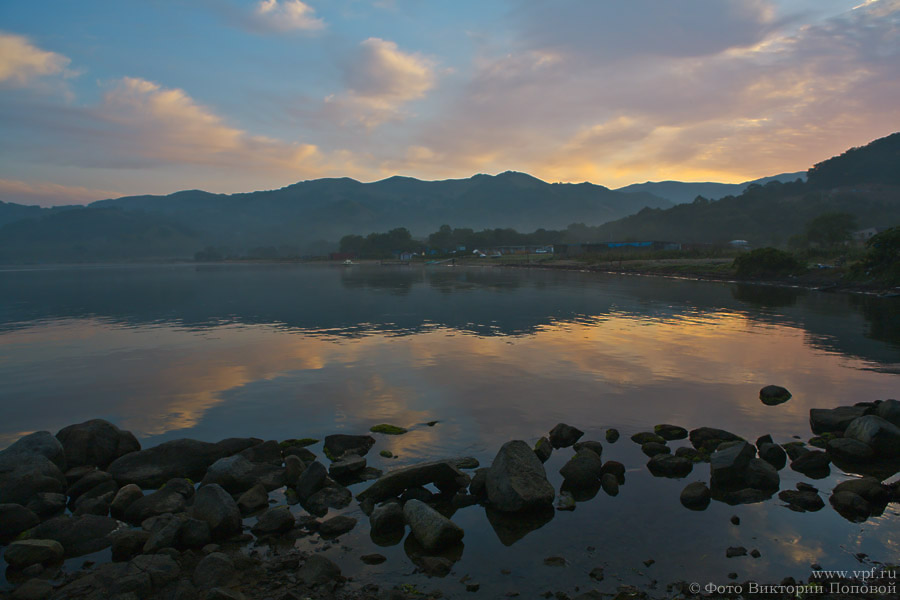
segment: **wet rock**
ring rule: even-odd
[[[318,459],[316,455],[305,447],[293,446],[284,449],[283,453],[286,459],[289,456],[295,456],[301,460],[306,465]]]
[[[215,443],[221,450],[221,456],[230,456],[263,443],[262,439],[250,437],[251,438],[227,438]]]
[[[337,564],[325,557],[319,554],[314,554],[308,558],[297,574],[298,580],[303,584],[310,586],[321,585],[333,581],[339,580],[341,576],[341,571]]]
[[[716,451],[710,457],[711,482],[713,486],[727,486],[741,482],[746,469],[750,461],[755,455],[755,448],[746,442],[738,442],[733,445]]]
[[[832,494],[829,500],[834,509],[842,516],[848,520],[855,522],[861,522],[866,520],[872,513],[872,506],[860,495],[851,491],[840,491]]]
[[[284,533],[294,528],[295,524],[295,518],[288,507],[284,506],[270,508],[262,513],[258,518],[251,530],[255,535],[275,535]]]
[[[278,442],[273,440],[269,440],[249,447],[241,450],[238,454],[252,463],[266,463],[275,466],[280,467],[283,462],[282,452]]]
[[[544,463],[551,457],[553,448],[551,443],[547,437],[541,437],[537,442],[534,449],[535,453],[541,462]]]
[[[781,445],[788,457],[792,461],[809,452],[810,452],[810,449],[805,447],[804,442],[790,442]]]
[[[680,447],[675,450],[674,455],[680,457],[688,459],[693,463],[702,462],[706,456],[699,451],[691,447]]]
[[[10,568],[21,570],[36,564],[50,564],[63,561],[64,550],[61,544],[54,540],[30,539],[12,542],[5,550],[3,556]]]
[[[662,454],[668,454],[672,451],[668,446],[663,443],[652,442],[649,442],[642,444],[641,449],[643,453],[649,457],[653,457]]]
[[[306,463],[296,455],[288,455],[284,457],[285,470],[284,475],[286,485],[293,488],[297,483],[300,476],[306,468]]]
[[[709,489],[703,482],[694,482],[687,485],[681,493],[680,500],[682,505],[691,510],[705,510],[710,503],[711,494]]]
[[[58,440],[49,431],[38,431],[22,437],[3,451],[3,454],[10,455],[17,454],[40,455],[46,458],[56,465],[59,470],[64,472],[67,468],[67,461],[64,449]]]
[[[337,537],[352,530],[357,525],[357,519],[343,515],[339,515],[326,520],[321,523],[319,527],[319,533],[322,537],[327,539]]]
[[[41,492],[35,495],[31,500],[26,507],[37,515],[39,518],[44,519],[51,517],[63,512],[66,506],[66,496],[62,494]],[[2,522],[2,516],[0,516],[0,522]],[[2,534],[0,534],[0,538],[3,538]],[[0,526],[1,531],[3,526]]]
[[[814,479],[821,479],[827,477],[830,473],[830,459],[826,453],[821,451],[816,450],[804,453],[791,462],[791,469]]]
[[[438,556],[420,556],[416,562],[420,570],[425,574],[431,577],[444,577],[449,574],[453,566],[453,562],[446,558]]]
[[[609,428],[605,434],[605,438],[607,442],[611,443],[615,443],[619,439],[620,435],[617,429]]]
[[[706,427],[702,427],[690,431],[689,438],[692,446],[696,449],[705,449],[711,452],[715,451],[720,443],[730,441],[742,441],[742,438],[730,432],[720,429]]]
[[[363,555],[359,559],[364,563],[370,565],[375,565],[384,563],[387,559],[384,555],[376,553],[371,554]]]
[[[567,491],[561,491],[557,499],[556,506],[556,510],[561,511],[574,511],[576,507],[576,501],[573,495]]]
[[[333,460],[338,460],[347,454],[355,454],[359,456],[365,456],[375,443],[375,439],[371,436],[365,435],[356,435],[336,434],[327,436],[324,441],[324,449],[327,457]]]
[[[730,558],[742,556],[747,556],[747,549],[741,546],[737,547],[729,547],[726,551],[726,557]]]
[[[417,541],[429,552],[436,552],[460,542],[464,535],[464,531],[457,525],[424,503],[416,500],[411,500],[403,506],[403,515]]]
[[[218,484],[231,494],[238,494],[248,490],[255,485],[262,484],[269,492],[284,485],[284,469],[267,462],[251,462],[241,453],[233,456],[222,458],[210,465],[200,485]]]
[[[185,497],[173,489],[163,488],[136,500],[129,505],[124,514],[124,520],[133,524],[139,524],[148,518],[162,514],[183,512],[187,505]]]
[[[206,590],[221,586],[228,585],[234,578],[236,574],[234,563],[225,553],[215,552],[206,556],[197,564],[192,577],[193,584],[200,590]]]
[[[122,430],[110,422],[100,419],[96,419],[64,428],[57,433],[56,437],[64,449],[69,468],[85,465],[92,465],[101,468],[105,468],[118,458],[133,452],[140,451],[141,447],[135,436],[130,432]]]
[[[832,409],[820,409],[816,408],[810,409],[810,425],[813,433],[818,434],[829,432],[834,432],[843,433],[854,419],[865,416],[867,410],[865,407],[857,406],[842,406]]]
[[[900,427],[876,415],[867,415],[856,419],[850,423],[845,432],[845,437],[860,441],[872,448],[878,456],[890,458],[900,456]]]
[[[77,516],[84,515],[93,515],[106,516],[109,512],[109,500],[102,498],[85,498],[79,500],[73,511],[73,515]]]
[[[329,474],[336,478],[351,475],[366,468],[366,459],[360,456],[352,454],[332,463],[329,468]]]
[[[626,470],[623,463],[616,461],[606,461],[601,468],[601,476],[607,474],[611,474],[616,477],[617,482],[621,485],[624,483],[624,477]]]
[[[790,392],[784,387],[773,385],[769,385],[762,388],[759,393],[759,398],[762,403],[768,406],[775,406],[787,402],[792,396]]]
[[[842,482],[835,486],[833,493],[848,492],[856,493],[868,501],[874,504],[886,504],[891,498],[890,492],[879,480],[873,477],[868,476],[857,479],[853,479]]]
[[[783,469],[786,464],[787,458],[785,450],[779,445],[772,443],[763,443],[759,445],[759,457],[771,465],[777,470]]]
[[[679,478],[684,477],[691,473],[694,464],[687,458],[663,454],[655,454],[646,465],[653,475],[658,477]]]
[[[554,448],[560,448],[569,447],[576,443],[584,434],[584,432],[572,426],[562,423],[558,423],[549,433],[549,441]]]
[[[760,458],[754,458],[749,461],[743,477],[744,484],[748,487],[760,490],[777,490],[780,485],[780,478],[778,472],[774,466]]]
[[[433,484],[441,491],[449,493],[467,487],[470,482],[469,476],[462,472],[449,460],[442,460],[417,464],[388,471],[368,488],[357,495],[358,500],[370,499],[376,502],[399,496],[408,488]],[[529,446],[528,451],[536,464],[541,464],[532,450]]]
[[[478,468],[475,472],[472,478],[469,488],[470,493],[478,498],[482,498],[486,496],[486,487],[487,475],[489,471],[489,468]]]
[[[150,535],[143,548],[143,552],[147,554],[155,553],[164,548],[171,548],[176,546],[179,537],[179,533],[183,525],[187,521],[187,516],[183,514],[178,514],[164,520],[160,519],[157,525],[150,530]]]
[[[113,517],[120,519],[124,518],[125,513],[130,506],[138,500],[144,497],[143,492],[140,487],[134,484],[129,484],[118,490],[110,505],[110,512]]]
[[[607,472],[602,475],[600,479],[601,488],[602,488],[604,492],[611,496],[617,496],[619,492],[619,483],[617,478],[614,474]]]
[[[24,506],[17,504],[7,503],[9,504],[0,504],[0,540],[9,539],[14,538],[22,532],[27,530],[39,524],[40,520],[36,514]]]
[[[119,528],[119,522],[112,518],[92,515],[85,515],[77,517],[60,516],[41,523],[28,532],[28,539],[48,539],[57,541],[62,545],[65,551],[66,557],[75,557],[99,551],[112,545],[110,535]]]
[[[371,530],[374,535],[386,535],[398,530],[403,530],[405,526],[405,521],[402,508],[397,502],[392,502],[381,506],[379,506],[374,509],[369,517]]]
[[[782,501],[786,502],[791,509],[800,512],[814,512],[824,508],[824,502],[816,491],[788,490],[780,491],[778,496]]]
[[[208,468],[217,460],[223,457],[225,453],[222,447],[216,444],[187,439],[176,439],[148,449],[130,453],[118,458],[110,464],[108,470],[120,484],[134,483],[144,489],[153,489],[159,487],[172,478],[188,478],[196,481],[203,478]]]
[[[665,439],[653,432],[640,432],[632,435],[631,440],[636,443],[643,446],[645,444],[650,443],[665,444]]]
[[[537,530],[551,521],[556,513],[552,506],[542,505],[540,507],[529,511],[511,512],[503,512],[490,507],[486,507],[486,516],[499,541],[505,546],[510,546],[516,543],[533,531]]]
[[[197,519],[187,518],[182,525],[178,533],[177,543],[177,547],[182,548],[201,548],[210,543],[211,539],[210,527],[208,523]]]
[[[551,506],[555,497],[555,491],[548,481],[542,464],[528,445],[524,441],[514,440],[503,445],[496,456],[487,475],[486,487],[491,505],[496,509],[503,512],[514,512]]]
[[[67,481],[61,470],[49,459],[43,455],[20,452],[11,452],[5,450],[0,453],[0,504],[17,504],[26,505],[39,493],[64,493],[67,486]]]
[[[602,457],[603,449],[601,442],[588,440],[587,441],[578,442],[572,446],[576,453],[583,449],[587,449],[593,451],[598,457]]]
[[[108,506],[115,496],[119,489],[118,485],[114,480],[109,479],[88,489],[82,493],[69,504],[76,509],[83,500],[96,499],[102,499],[106,500]]]
[[[862,462],[867,461],[875,457],[875,451],[866,444],[858,440],[850,438],[838,438],[828,441],[826,447],[828,452],[836,457],[855,462]]]
[[[896,426],[900,427],[900,401],[893,399],[881,401],[877,406],[875,413],[878,416]]]
[[[596,484],[600,477],[603,464],[602,459],[593,451],[585,448],[579,451],[560,469],[560,473],[563,475],[566,485],[570,487],[587,487]]]
[[[688,431],[684,428],[679,426],[668,424],[659,424],[654,427],[654,432],[665,440],[670,441],[684,439],[688,437]]]
[[[314,461],[308,465],[301,475],[295,488],[299,498],[304,501],[322,488],[326,481],[328,475],[325,467],[319,461]]]
[[[411,487],[404,491],[400,498],[401,505],[410,500],[415,499],[426,503],[433,502],[434,494],[426,488],[419,486]]]
[[[330,483],[308,498],[306,501],[302,502],[303,507],[313,514],[319,516],[326,514],[329,508],[340,509],[349,505],[352,500],[352,494],[348,489],[333,482]]]
[[[238,507],[242,515],[248,515],[258,510],[260,510],[268,506],[268,492],[263,484],[256,484],[240,496],[237,501]]]
[[[17,588],[10,596],[11,600],[44,600],[50,597],[53,592],[53,586],[48,582],[42,579],[32,578],[27,581]]]
[[[222,487],[215,484],[203,486],[196,492],[192,509],[192,517],[207,522],[210,528],[210,533],[213,539],[226,539],[241,532],[241,518],[240,511],[235,501]]]
[[[112,560],[118,562],[127,561],[143,552],[144,547],[151,535],[150,531],[138,530],[126,530],[117,532],[111,535],[111,546]]]

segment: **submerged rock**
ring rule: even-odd
[[[670,441],[684,439],[688,437],[688,431],[684,428],[679,426],[668,424],[659,424],[654,427],[654,432],[665,440]]]
[[[503,512],[514,512],[548,507],[552,508],[555,492],[548,480],[543,465],[525,441],[515,440],[503,445],[496,456],[487,475],[486,487],[490,504],[496,509]]]

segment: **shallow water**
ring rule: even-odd
[[[364,432],[381,421],[411,427],[405,436],[381,436],[367,458],[380,469],[440,456],[471,455],[488,465],[503,441],[520,438],[532,443],[561,420],[587,431],[584,439],[602,439],[606,427],[618,427],[623,439],[605,446],[603,458],[623,461],[630,468],[617,498],[600,494],[514,542],[496,534],[482,506],[461,509],[452,518],[466,529],[465,547],[451,577],[421,582],[421,587],[443,587],[449,596],[466,596],[460,578],[469,574],[486,595],[584,589],[612,590],[621,582],[643,584],[680,580],[727,583],[726,574],[777,581],[787,575],[807,579],[811,562],[830,568],[861,569],[853,555],[861,551],[880,561],[900,557],[897,508],[859,525],[845,521],[828,507],[817,513],[793,513],[778,500],[734,507],[715,502],[701,514],[683,509],[677,497],[688,481],[708,480],[708,467],[700,463],[685,480],[654,478],[646,471],[646,458],[627,436],[662,423],[725,428],[751,440],[770,432],[778,443],[809,437],[808,409],[897,397],[900,367],[900,301],[743,285],[555,271],[435,267],[233,265],[21,269],[0,272],[0,448],[24,434],[102,417],[136,433],[145,447],[182,436],[212,441],[236,435],[280,439]],[[375,547],[364,522],[338,544],[329,550],[354,577],[420,581],[402,545]],[[771,408],[758,401],[758,389],[773,382],[794,392],[790,402]],[[558,471],[572,450],[558,450],[546,466],[553,484],[562,483]],[[725,559],[725,548],[737,545],[760,549],[762,556]],[[365,567],[355,557],[378,550],[389,557],[383,565]],[[814,482],[826,496],[844,475],[833,468],[832,477]],[[782,469],[782,490],[810,479]],[[604,565],[607,579],[597,585],[586,574]],[[566,567],[543,566],[544,557],[565,556]],[[400,456],[390,461],[377,455],[383,448]],[[733,513],[742,518],[740,527],[728,522]],[[345,513],[360,517],[354,504]]]

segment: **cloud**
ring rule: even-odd
[[[0,32],[0,83],[20,87],[28,86],[33,80],[41,77],[67,74],[66,68],[70,62],[68,58],[60,54],[43,50],[35,46],[24,36]]]
[[[70,186],[41,181],[24,181],[0,178],[0,201],[29,205],[52,206],[60,206],[78,204],[87,204],[97,200],[120,197],[121,193],[108,190],[93,189],[77,186]]]
[[[315,16],[315,9],[300,0],[259,0],[255,5],[254,10],[247,23],[254,29],[260,31],[268,31],[284,33],[294,31],[315,31],[325,28],[325,23],[322,19]]]
[[[386,121],[400,119],[403,115],[400,108],[409,102],[423,98],[435,83],[435,65],[432,60],[419,54],[405,52],[399,49],[396,43],[373,37],[362,42],[356,53],[344,66],[344,78],[346,89],[343,93],[326,97],[326,113],[342,122],[360,123],[368,127],[374,127]]]

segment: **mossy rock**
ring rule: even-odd
[[[605,437],[608,443],[613,443],[619,439],[620,435],[619,430],[612,428],[606,430]]]
[[[818,436],[808,439],[808,445],[823,449],[827,448],[827,439],[823,436]]]
[[[370,432],[376,433],[380,433],[390,435],[401,435],[406,433],[409,431],[405,428],[388,424],[379,424],[370,428]]]
[[[383,450],[379,453],[381,457],[387,458],[393,458],[393,453],[389,450]]]
[[[291,447],[306,447],[318,443],[319,441],[318,439],[308,438],[301,438],[299,439],[290,439],[280,442],[279,446],[283,449]]]

